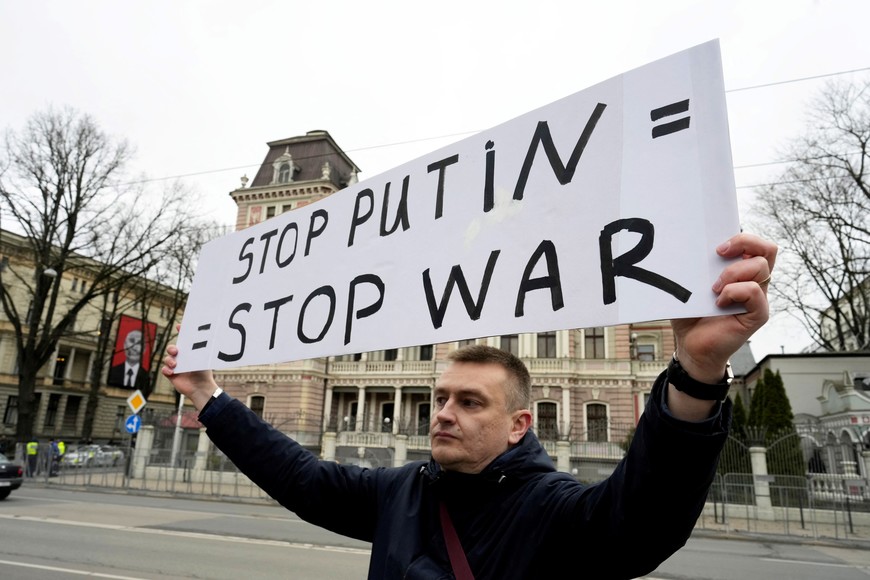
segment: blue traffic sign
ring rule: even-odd
[[[137,415],[132,415],[126,418],[125,427],[127,432],[132,434],[137,433],[141,425],[141,418]]]

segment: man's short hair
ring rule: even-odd
[[[506,403],[508,407],[508,411],[512,411],[529,408],[531,403],[531,380],[529,371],[523,362],[516,356],[506,351],[486,345],[469,345],[449,353],[446,358],[452,362],[485,364],[489,363],[498,365],[505,369],[509,378],[506,395]]]

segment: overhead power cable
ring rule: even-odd
[[[789,79],[767,83],[725,90],[725,94],[750,90],[754,90],[787,84],[802,82],[861,72],[870,71],[870,67],[864,67],[855,69],[793,79]],[[254,169],[260,167],[262,163],[251,164],[215,169],[133,181],[120,185],[132,185],[194,177],[222,172]],[[389,143],[368,146],[364,146],[346,150],[345,153],[351,153],[412,144],[428,141],[475,134],[480,130],[476,130],[407,140]],[[775,161],[737,166],[733,169],[741,169],[786,163],[793,160],[779,160]],[[311,157],[300,157],[300,161]]]

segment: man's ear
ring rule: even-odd
[[[532,422],[532,417],[531,412],[527,409],[523,409],[514,412],[512,415],[512,425],[509,437],[509,443],[513,445],[519,442],[525,435],[531,426]]]

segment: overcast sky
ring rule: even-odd
[[[712,39],[720,38],[741,219],[752,214],[752,185],[775,180],[786,142],[804,130],[806,106],[828,79],[867,76],[870,59],[866,41],[870,2],[863,0],[702,1],[680,0],[586,2],[538,0],[534,2],[453,0],[433,2],[281,1],[31,1],[0,0],[0,127],[19,129],[28,115],[51,106],[71,106],[94,117],[108,133],[126,139],[137,148],[132,173],[148,176],[154,189],[179,176],[199,195],[204,214],[224,224],[235,223],[235,206],[228,195],[243,174],[253,177],[267,150],[265,142],[326,129],[362,170],[363,180],[409,160],[636,67]],[[753,338],[753,352],[758,359],[769,353],[796,352],[808,344],[808,338],[783,316],[775,313],[774,321]],[[827,74],[866,69],[833,77]]]

